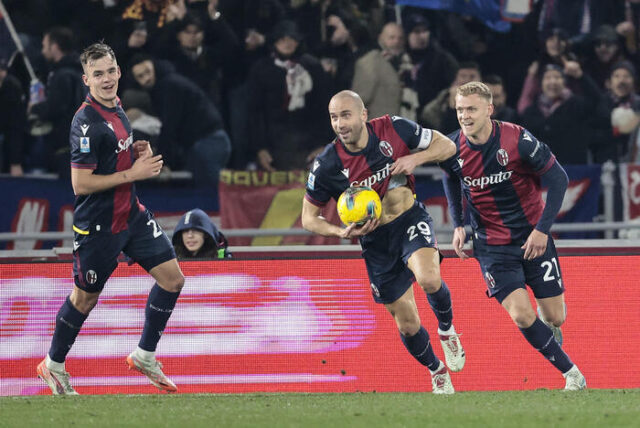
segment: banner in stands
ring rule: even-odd
[[[640,222],[640,165],[636,164],[622,164],[620,167],[620,177],[622,188],[623,212],[623,218],[625,222]],[[637,239],[640,238],[640,229],[620,230],[620,237],[629,239],[633,238]]]
[[[180,263],[187,281],[156,352],[165,370],[183,393],[288,392],[431,391],[429,372],[409,355],[402,344],[395,324],[383,305],[374,304],[362,259],[306,260],[228,260]],[[640,290],[636,279],[640,256],[560,257],[566,290],[568,317],[564,327],[564,348],[585,375],[590,388],[640,388],[640,351]],[[441,272],[452,292],[455,329],[461,334],[467,357],[465,370],[451,375],[457,391],[558,389],[565,386],[562,375],[528,344],[502,307],[483,293],[486,287],[476,260],[444,259]],[[50,394],[50,389],[35,376],[35,368],[48,351],[57,311],[72,288],[71,263],[0,264],[0,395],[25,395]],[[65,363],[79,394],[136,393],[156,393],[145,377],[126,369],[124,359],[137,345],[143,324],[146,298],[154,280],[139,267],[121,264],[108,282],[95,309],[85,323]],[[442,359],[442,349],[437,337],[437,322],[421,289],[413,287],[421,320],[430,333],[436,354]],[[602,277],[617,290],[602,297]],[[614,334],[622,325],[626,334]]]
[[[222,173],[219,191],[222,229],[251,228],[280,228],[301,227],[301,202],[305,192],[307,173],[303,171],[280,172],[238,171],[227,170]],[[587,166],[566,166],[570,181],[557,221],[562,222],[591,222],[598,214],[598,205],[601,189],[600,178],[601,168],[598,164]],[[418,200],[424,203],[433,219],[436,229],[451,225],[446,198],[440,177],[416,176],[416,193]],[[229,238],[231,245],[261,245],[337,243],[337,238],[325,238],[317,236],[286,237]],[[324,216],[335,224],[340,224],[333,202],[323,210]],[[562,238],[574,238],[591,237],[584,233],[562,234]],[[542,198],[546,198],[545,191]]]
[[[269,172],[224,170],[221,176],[219,195],[214,191],[193,189],[188,182],[168,183],[152,181],[137,185],[141,202],[154,212],[162,227],[168,232],[172,231],[180,216],[185,212],[197,207],[206,211],[222,226],[222,230],[241,228],[282,228],[301,227],[300,215],[307,177],[307,171],[287,171]],[[16,178],[1,178],[0,185],[3,190],[3,208],[0,212],[0,232],[13,232],[28,233],[44,231],[71,231],[74,196],[69,181]],[[600,166],[566,166],[570,182],[558,219],[561,222],[590,222],[598,213],[598,201],[601,189],[600,180]],[[417,176],[416,181],[416,197],[427,206],[437,228],[451,224],[448,212],[446,198],[439,177]],[[339,243],[337,239],[317,236],[276,236],[249,238],[229,238],[231,245],[265,245]],[[71,242],[48,242],[20,240],[8,243],[0,242],[0,248],[31,249],[59,246],[71,247]],[[325,217],[339,225],[334,201],[324,209]],[[587,234],[572,234],[572,237],[583,237]]]

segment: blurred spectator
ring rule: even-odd
[[[374,49],[365,54],[356,61],[352,89],[360,95],[366,107],[371,118],[379,117],[386,114],[402,116],[416,121],[418,103],[417,93],[412,89],[411,74],[413,67],[410,56],[405,52],[405,43],[403,29],[398,24],[390,22],[385,25],[378,37],[379,49]]]
[[[180,219],[175,229],[172,238],[172,242],[177,256],[179,260],[194,258],[203,259],[229,258],[232,256],[228,249],[228,244],[225,237],[204,211],[196,208],[184,214]]]
[[[45,86],[46,101],[28,106],[31,121],[34,118],[38,120],[51,122],[53,126],[51,133],[45,136],[45,159],[48,164],[42,166],[57,172],[62,176],[69,176],[70,154],[69,138],[70,124],[75,113],[85,99],[87,91],[82,79],[83,71],[80,63],[78,54],[73,51],[74,36],[70,29],[63,27],[54,27],[45,33],[42,40],[42,55],[50,65],[50,69]]]
[[[522,125],[548,145],[561,164],[583,164],[587,162],[589,146],[592,140],[592,134],[589,128],[594,116],[594,108],[601,100],[601,95],[595,83],[582,70],[578,62],[570,61],[565,64],[564,69],[554,64],[548,64],[543,71],[541,84],[542,92],[535,103],[528,107],[523,114],[521,121]],[[581,86],[583,95],[574,94],[567,86],[566,79],[575,79]]]
[[[250,128],[250,146],[255,150],[258,167],[268,171],[281,170],[306,169],[309,163],[332,136],[331,129],[319,117],[327,116],[327,108],[330,96],[328,77],[317,59],[311,55],[302,53],[302,36],[293,21],[285,20],[276,25],[270,37],[272,54],[256,62],[250,72],[248,81],[249,99],[249,116],[253,122]]]
[[[171,61],[179,73],[193,81],[208,94],[218,107],[223,106],[222,99],[223,74],[228,74],[232,71],[229,67],[240,52],[239,41],[231,29],[223,19],[208,19],[205,23],[195,14],[187,13],[183,19],[174,21],[168,26],[172,36],[170,43],[158,52],[159,56]]]
[[[568,39],[568,34],[563,29],[555,28],[548,31],[543,41],[542,51],[537,60],[530,64],[522,89],[518,103],[518,113],[522,114],[526,108],[534,102],[541,92],[540,86],[541,74],[548,64],[555,64],[563,68],[566,61],[575,61],[577,58],[570,50]]]
[[[592,76],[601,89],[605,90],[605,83],[608,78],[612,66],[617,63],[626,59],[622,44],[622,40],[613,27],[607,25],[603,25],[596,30],[593,34],[591,47],[584,61],[584,68],[587,73]]]
[[[625,6],[626,0],[609,0],[605,1],[587,0],[543,0],[538,2],[537,12],[539,17],[538,22],[538,31],[545,32],[552,28],[561,28],[567,32],[571,44],[580,45],[588,41],[589,34],[595,29],[605,24],[615,26],[625,20]]]
[[[607,94],[603,102],[598,104],[598,116],[594,131],[595,140],[592,149],[595,162],[601,163],[607,160],[619,161],[635,157],[638,123],[640,122],[640,96],[636,92],[637,73],[635,68],[629,61],[623,61],[613,65],[607,84]],[[628,147],[631,139],[631,149]],[[631,154],[627,156],[630,150]]]
[[[414,65],[414,87],[418,94],[419,105],[420,109],[436,97],[438,93],[449,86],[454,79],[458,68],[458,63],[451,53],[442,48],[431,32],[429,23],[425,17],[418,14],[407,16],[405,23],[408,45],[408,51]]]
[[[492,102],[494,106],[494,111],[492,117],[493,119],[508,122],[515,123],[519,122],[516,110],[506,104],[507,96],[505,89],[504,83],[501,77],[496,75],[489,75],[485,77],[483,82],[488,86],[492,94]]]
[[[158,152],[163,155],[164,169],[178,170],[186,169],[192,172],[197,186],[212,186],[217,188],[220,170],[227,164],[231,150],[231,144],[228,136],[223,127],[221,116],[213,103],[197,85],[185,77],[178,74],[170,63],[162,60],[153,61],[151,57],[144,55],[137,55],[130,62],[130,73],[141,88],[149,92],[152,102],[152,106],[162,125],[158,141]]]
[[[333,81],[332,93],[351,88],[353,81],[356,60],[372,48],[368,30],[354,17],[342,11],[329,10],[326,20],[326,43],[320,50],[320,60],[324,69],[331,77]]]
[[[4,60],[0,60],[0,172],[8,172],[13,176],[23,176],[23,170],[24,131],[26,124],[26,104],[25,95],[23,91],[19,80],[15,77],[8,74],[7,68],[7,64]]]
[[[420,122],[423,127],[434,129],[438,130],[446,135],[458,129],[459,125],[455,108],[455,98],[457,87],[472,81],[481,81],[481,75],[479,67],[476,62],[460,62],[455,79],[448,88],[443,89],[433,100],[424,107],[421,113]]]

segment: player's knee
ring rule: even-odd
[[[432,270],[434,271],[429,271],[421,275],[416,277],[417,282],[426,293],[431,294],[437,292],[441,286],[441,278],[438,270]]]
[[[405,337],[409,337],[413,336],[419,332],[420,328],[420,323],[419,321],[417,322],[409,322],[401,324],[402,323],[398,323],[398,327],[400,334],[401,334]]]
[[[183,287],[185,282],[185,278],[182,273],[178,273],[172,278],[168,281],[165,288],[169,291],[172,292],[179,292],[181,291]]]
[[[564,322],[566,318],[564,312],[563,314],[564,310],[560,312],[554,313],[550,315],[548,319],[544,319],[549,323],[550,323],[556,327],[560,327]]]
[[[70,296],[70,300],[75,309],[76,309],[83,314],[88,315],[91,311],[96,305],[99,297],[99,293],[76,292],[74,288],[74,290]]]
[[[515,324],[520,328],[527,328],[531,326],[535,322],[536,316],[534,312],[529,308],[515,308],[510,311],[510,315]]]

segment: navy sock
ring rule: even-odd
[[[550,328],[545,325],[540,319],[536,318],[535,322],[529,328],[520,328],[522,333],[530,344],[546,358],[559,370],[564,374],[574,365],[566,353],[561,348],[554,338],[553,334]]]
[[[180,292],[170,292],[163,289],[156,283],[150,291],[145,310],[145,322],[141,338],[139,344],[140,348],[150,352],[154,352],[178,298]]]
[[[68,353],[73,345],[82,326],[88,315],[79,312],[72,304],[68,296],[56,315],[56,324],[50,348],[48,353],[51,360],[60,363],[64,362]]]
[[[441,281],[442,287],[436,292],[431,294],[427,294],[428,301],[438,321],[440,330],[447,330],[451,327],[453,315],[452,308],[451,297],[450,292],[445,282]]]
[[[436,371],[440,364],[440,361],[434,353],[430,341],[428,332],[421,326],[419,331],[413,336],[408,337],[400,334],[403,343],[411,355],[419,362],[423,365],[428,367],[432,371]]]

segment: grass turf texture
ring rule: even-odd
[[[66,426],[114,427],[118,426],[153,427],[257,427],[261,426],[278,427],[402,427],[424,426],[489,427],[507,426],[526,427],[541,426],[610,427],[637,426],[640,420],[640,389],[626,390],[590,390],[569,393],[553,390],[494,392],[464,392],[449,396],[435,396],[429,393],[270,394],[237,394],[113,395],[66,397],[39,396],[35,397],[0,397],[0,427],[49,427]]]

